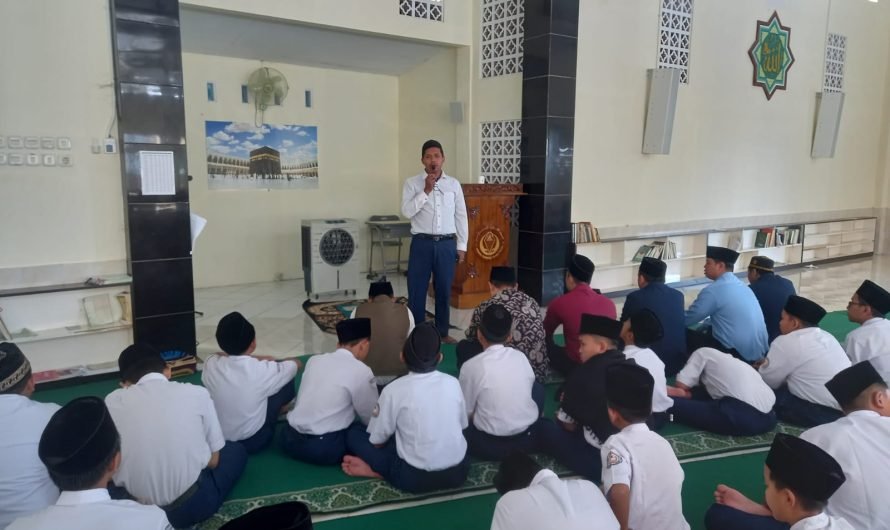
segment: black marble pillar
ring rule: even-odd
[[[575,93],[579,0],[525,0],[525,27],[523,69],[522,127],[520,174],[526,195],[520,198],[518,256],[518,280],[523,289],[544,305],[563,292],[567,253],[571,252],[571,203],[574,133]]]
[[[122,172],[128,247],[128,268],[133,278],[132,301],[135,341],[149,343],[163,351],[195,352],[196,347],[187,164],[186,159],[182,66],[178,0],[111,0],[113,59],[115,68],[119,139],[121,150]],[[175,175],[175,193],[170,195],[143,195],[141,180],[140,151],[173,152]]]

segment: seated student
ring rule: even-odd
[[[619,530],[619,525],[599,488],[590,481],[578,479],[561,479],[551,470],[542,468],[535,460],[523,453],[512,453],[503,460],[493,480],[494,485],[501,497],[497,502],[490,530],[540,530],[544,529],[575,530]]]
[[[433,325],[425,323],[417,325],[402,349],[402,357],[409,370],[408,375],[397,379],[385,387],[366,431],[355,426],[348,431],[348,449],[354,456],[347,455],[343,458],[342,469],[349,476],[383,478],[398,489],[413,493],[420,493],[441,489],[458,487],[465,482],[469,469],[469,460],[463,431],[468,425],[465,406],[459,383],[454,377],[437,371],[436,367],[441,360],[441,338]]]
[[[599,481],[601,472],[600,451],[603,441],[618,431],[609,420],[606,401],[605,386],[606,369],[612,365],[626,361],[624,354],[617,349],[622,324],[614,319],[584,313],[580,320],[579,332],[581,365],[567,380],[563,388],[560,407],[556,415],[556,422],[541,422],[538,429],[539,444],[542,450],[576,473],[591,481]]]
[[[38,457],[38,444],[42,433],[53,414],[59,409],[59,405],[39,403],[31,399],[35,386],[29,361],[14,343],[2,342],[0,346],[0,423],[3,427],[0,436],[0,512],[0,529],[4,528],[16,518],[41,509],[54,503],[59,496],[59,490],[50,478],[45,466]]]
[[[779,322],[788,297],[796,294],[793,283],[789,280],[774,273],[774,261],[766,256],[753,256],[749,263],[747,273],[750,288],[754,293],[760,305],[765,321],[768,337],[770,343],[780,335]]]
[[[137,343],[125,349],[118,359],[122,388],[114,391],[104,399],[120,435],[122,451],[121,463],[113,478],[115,485],[126,489],[129,494],[141,503],[158,505],[165,511],[170,522],[176,528],[193,526],[215,514],[244,470],[247,458],[246,449],[237,442],[226,443],[210,395],[206,389],[196,385],[169,381],[171,371],[158,352],[149,346]]]
[[[850,321],[862,325],[847,334],[843,348],[854,364],[869,359],[885,380],[890,380],[890,322],[884,317],[890,310],[890,293],[871,281],[865,280],[853,296],[847,306],[847,314]]]
[[[768,349],[768,340],[765,322],[761,308],[753,292],[738,279],[733,272],[734,265],[738,257],[738,253],[727,248],[708,246],[706,251],[705,276],[715,281],[704,288],[686,312],[686,326],[693,326],[708,318],[710,322],[710,330],[687,330],[687,350],[692,352],[702,347],[714,348],[737,355],[747,361],[752,363],[761,359]]]
[[[213,400],[224,436],[227,441],[240,442],[250,454],[256,453],[269,445],[274,437],[276,423],[280,412],[296,397],[295,377],[299,368],[298,361],[292,360],[275,361],[271,358],[259,358],[252,355],[256,348],[255,328],[237,311],[223,317],[219,322],[216,333],[217,342],[224,353],[212,355],[205,361],[202,376],[202,382]]]
[[[364,426],[368,423],[378,398],[378,393],[373,372],[363,361],[369,352],[372,335],[371,321],[365,317],[340,321],[337,325],[338,347],[335,352],[312,356],[307,362],[297,395],[296,406],[287,415],[288,426],[283,433],[283,448],[292,458],[318,465],[335,465],[340,463],[346,453],[346,434],[349,427],[358,419]]]
[[[613,301],[593,289],[589,285],[595,268],[593,262],[587,257],[575,254],[569,261],[565,278],[565,285],[567,293],[551,301],[547,308],[547,312],[543,323],[551,368],[563,375],[567,376],[578,367],[581,362],[579,355],[579,325],[582,313],[606,317],[615,320],[617,312]],[[565,347],[559,346],[553,342],[554,331],[562,324]]]
[[[781,315],[780,326],[782,334],[773,341],[767,356],[758,369],[765,382],[775,390],[776,398],[775,410],[779,420],[805,427],[809,427],[833,421],[841,417],[840,407],[825,387],[825,383],[840,371],[850,366],[850,362],[843,349],[834,336],[817,326],[826,313],[822,307],[808,299],[793,294],[788,298]]]
[[[621,338],[625,345],[623,352],[627,359],[633,359],[636,363],[649,371],[653,378],[654,384],[651,407],[652,413],[647,423],[652,430],[659,430],[668,422],[669,418],[668,410],[673,406],[673,401],[667,394],[667,386],[665,372],[665,365],[649,346],[658,340],[663,334],[661,324],[654,312],[644,309],[629,316],[622,325]]]
[[[606,375],[606,390],[610,422],[621,431],[609,437],[603,445],[601,453],[603,490],[622,529],[647,530],[675,529],[680,530],[690,528],[683,515],[681,495],[684,473],[670,444],[663,438],[649,429],[645,422],[650,415],[654,380],[647,369],[628,362],[609,366]]]
[[[549,374],[550,368],[549,358],[547,354],[542,312],[539,304],[531,297],[517,288],[516,273],[512,267],[492,267],[489,283],[491,298],[484,301],[474,310],[470,324],[466,331],[467,339],[459,342],[457,348],[457,365],[459,370],[468,359],[481,352],[483,348],[476,338],[476,334],[481,322],[482,313],[492,304],[499,304],[506,308],[513,320],[513,328],[508,342],[511,347],[523,353],[528,359],[534,371],[537,381],[543,383]]]
[[[766,484],[765,505],[751,501],[735,490],[720,484],[715,493],[716,504],[711,506],[705,517],[705,527],[709,530],[816,530],[853,530],[853,526],[844,519],[831,516],[825,508],[834,504],[833,494],[845,481],[844,470],[831,456],[815,445],[800,438],[778,433],[773,441],[764,466],[764,480]],[[870,526],[857,528],[878,528]]]
[[[34,530],[126,528],[136,530],[166,530],[171,528],[165,512],[156,506],[144,505],[131,500],[111,500],[107,486],[121,462],[121,439],[102,399],[95,397],[80,397],[68,403],[53,415],[41,437],[39,445],[40,459],[46,466],[53,481],[62,492],[56,503],[28,516],[15,521],[7,530]]]
[[[847,480],[832,497],[827,510],[830,515],[844,518],[857,529],[890,530],[890,505],[887,501],[887,493],[890,488],[890,410],[890,392],[885,381],[869,361],[863,361],[837,374],[826,386],[842,407],[846,416],[832,423],[815,427],[804,432],[801,437],[829,453],[847,473]]]
[[[684,298],[683,293],[664,284],[667,265],[664,261],[650,257],[643,257],[639,267],[637,282],[639,289],[627,295],[622,311],[620,320],[624,322],[632,315],[646,308],[654,313],[663,326],[663,337],[648,345],[664,363],[666,375],[672,377],[681,369],[687,356]]]
[[[532,452],[535,448],[535,425],[543,410],[544,392],[543,386],[536,382],[534,373],[525,356],[519,351],[504,345],[510,334],[513,319],[506,308],[498,304],[488,305],[482,316],[481,324],[477,331],[477,339],[484,349],[482,353],[468,360],[460,372],[459,379],[470,424],[464,433],[470,455],[485,460],[500,460],[512,451]],[[536,404],[532,396],[536,390],[540,403]]]
[[[776,400],[774,394],[753,367],[727,353],[711,348],[701,348],[693,353],[686,365],[676,377],[675,386],[667,388],[668,394],[674,398],[674,405],[670,412],[676,422],[722,435],[756,435],[771,431],[776,425],[776,415],[773,409]],[[698,384],[702,386],[705,395],[697,388]]]
[[[363,362],[370,367],[376,378],[377,384],[381,386],[387,384],[397,377],[407,373],[399,358],[399,354],[404,341],[416,325],[413,315],[406,305],[396,302],[392,284],[385,280],[371,283],[369,287],[368,300],[355,308],[349,318],[369,318],[371,322],[373,340],[366,358]]]

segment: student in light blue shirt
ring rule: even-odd
[[[734,265],[738,257],[738,253],[728,248],[708,246],[704,271],[706,277],[715,281],[702,290],[693,304],[687,309],[685,321],[687,326],[693,326],[708,318],[710,328],[687,330],[687,347],[690,353],[701,347],[710,347],[734,354],[747,361],[752,363],[761,359],[768,350],[768,337],[762,310],[755,295],[733,272]]]

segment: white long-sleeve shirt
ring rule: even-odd
[[[844,348],[853,364],[869,359],[875,368],[885,380],[890,380],[890,320],[883,318],[873,318],[863,323],[860,327],[853,330],[845,337]]]
[[[426,172],[407,178],[403,188],[401,211],[402,215],[411,220],[411,233],[438,235],[456,234],[456,248],[460,251],[466,251],[468,242],[468,217],[462,187],[459,181],[447,175],[443,171],[432,192],[428,195],[424,192]]]

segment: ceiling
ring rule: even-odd
[[[444,50],[449,49],[447,46],[299,24],[275,19],[253,18],[221,12],[182,7],[180,15],[182,46],[183,52],[188,52],[299,65],[339,69],[399,76]]]

